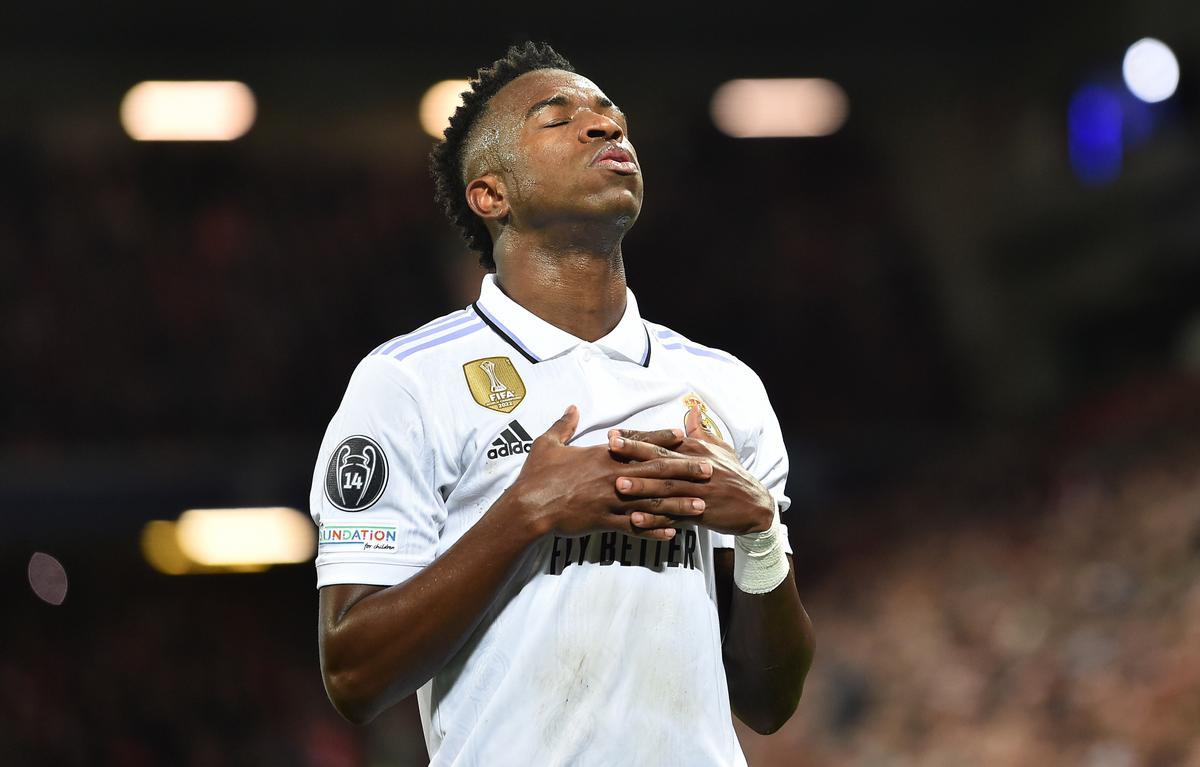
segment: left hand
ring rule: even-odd
[[[681,437],[669,430],[645,433],[626,430],[609,431],[609,448],[614,457],[634,461],[650,461],[687,456],[700,456],[712,467],[708,478],[699,480],[643,478],[619,475],[616,480],[618,493],[629,498],[660,499],[674,497],[692,497],[701,499],[706,506],[701,514],[685,518],[719,532],[737,535],[768,530],[774,521],[775,501],[764,486],[744,469],[732,447],[704,429],[699,406],[693,406],[685,420],[685,435]],[[634,513],[632,520],[635,526],[661,526],[671,520],[667,515]]]

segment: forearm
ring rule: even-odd
[[[321,660],[330,699],[343,715],[355,722],[367,722],[423,685],[457,653],[519,567],[526,553],[543,533],[538,524],[522,524],[525,518],[514,506],[514,496],[505,494],[446,552],[418,574],[400,584],[377,591],[356,602],[322,635]]]
[[[804,680],[811,665],[815,642],[812,624],[801,602],[794,580],[794,569],[789,555],[789,573],[775,589],[765,594],[749,594],[733,586],[729,609],[729,627],[724,646],[724,660],[728,678],[731,706],[740,719],[763,735],[778,730],[795,711],[801,696]]]

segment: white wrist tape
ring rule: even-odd
[[[741,591],[752,594],[764,594],[773,590],[789,575],[789,565],[784,549],[779,517],[777,513],[771,528],[766,531],[735,536],[735,556],[733,577],[735,584]]]

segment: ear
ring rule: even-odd
[[[509,207],[507,202],[505,185],[497,175],[488,173],[473,180],[466,186],[466,196],[468,204],[475,214],[486,220],[501,221],[509,215]]]

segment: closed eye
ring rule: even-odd
[[[544,127],[554,127],[566,124],[570,122],[569,120],[560,120],[545,125]]]

